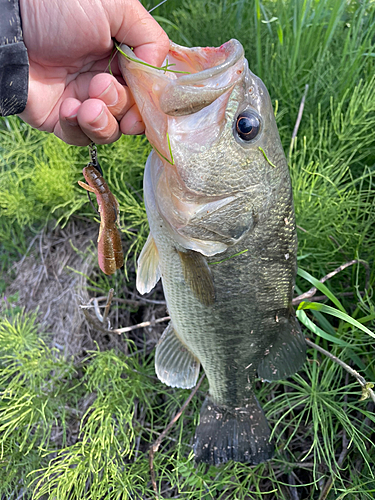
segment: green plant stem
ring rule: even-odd
[[[360,400],[367,399],[369,396],[375,404],[375,394],[372,388],[374,385],[373,383],[369,383],[355,370],[335,356],[321,347],[317,345],[308,339],[305,339],[307,345],[317,350],[338,364],[343,368],[357,380],[361,386],[362,390],[362,396]]]

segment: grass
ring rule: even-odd
[[[357,263],[338,274],[319,289],[331,299],[316,309],[300,309],[298,313],[307,336],[362,374],[368,382],[375,381],[373,338],[361,327],[374,331],[375,305],[373,299],[375,238],[374,234],[375,94],[374,64],[375,5],[372,1],[298,0],[185,0],[177,4],[170,0],[153,13],[174,41],[186,45],[219,45],[234,36],[243,43],[251,70],[263,79],[278,110],[277,121],[283,145],[288,157],[293,186],[299,241],[297,291],[306,291],[315,281],[347,261],[361,258],[369,267]],[[140,329],[114,346],[113,338],[102,338],[95,349],[84,348],[71,359],[53,346],[52,335],[44,332],[39,314],[21,310],[14,295],[0,303],[0,495],[1,499],[99,499],[154,498],[149,474],[148,449],[186,399],[190,391],[171,389],[156,381],[153,366],[154,334]],[[202,388],[162,444],[154,460],[158,487],[163,498],[260,500],[265,499],[358,500],[374,498],[374,404],[361,399],[361,386],[333,361],[310,349],[304,369],[286,381],[257,385],[257,393],[270,421],[276,445],[275,460],[255,467],[230,462],[219,468],[193,465],[192,440],[207,386]],[[98,221],[77,181],[88,158],[87,150],[68,146],[53,137],[33,130],[15,118],[0,119],[0,265],[4,274],[0,281],[1,293],[12,279],[12,264],[25,254],[31,241],[44,228],[68,225],[72,218],[94,225]],[[127,250],[128,283],[122,274],[108,279],[96,272],[86,278],[92,295],[105,295],[111,286],[125,302],[134,290],[134,262],[147,236],[148,228],[142,197],[143,168],[150,148],[143,137],[124,137],[114,145],[98,147],[99,158],[109,185],[121,205],[121,226]],[[110,319],[115,323],[143,321],[147,306],[119,302]],[[305,85],[309,85],[303,117],[293,149],[289,149],[293,130]],[[152,314],[162,316],[161,305],[148,305]]]

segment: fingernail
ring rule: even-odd
[[[102,100],[106,103],[107,106],[114,106],[118,101],[118,93],[116,88],[113,82],[107,87],[108,88],[97,97]]]
[[[89,125],[93,127],[93,129],[102,129],[106,127],[108,123],[108,117],[106,112],[105,111],[104,106],[103,108],[99,114],[96,118],[89,122]]]

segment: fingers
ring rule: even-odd
[[[79,109],[82,104],[78,99],[72,98],[67,98],[62,103],[60,107],[59,120],[56,124],[53,131],[55,135],[68,144],[79,146],[83,146],[87,145],[91,142],[87,135],[80,129],[77,116]]]
[[[120,125],[120,129],[123,134],[128,135],[134,135],[143,134],[145,130],[145,126],[138,109],[135,103],[129,110],[121,121]]]
[[[86,145],[93,141],[98,144],[105,144],[114,142],[124,133],[138,134],[144,132],[144,125],[134,105],[133,99],[128,88],[123,86],[113,77],[107,74],[98,74],[92,78],[89,88],[89,98],[83,102],[75,98],[66,98],[60,106],[60,119],[54,130],[55,134],[67,143],[82,146]]]

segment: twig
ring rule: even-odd
[[[189,396],[180,409],[172,419],[171,421],[150,448],[149,453],[149,464],[151,476],[152,484],[155,494],[158,499],[158,493],[157,489],[155,473],[153,465],[154,457],[155,454],[158,450],[164,438],[169,431],[178,420],[190,402],[197,392],[202,382],[205,377],[205,374],[203,374],[195,387],[191,392]]]
[[[135,297],[136,297],[137,300],[129,299],[124,299],[116,297],[113,297],[112,301],[115,301],[121,303],[134,305],[138,305],[143,302],[144,303],[149,303],[159,305],[166,305],[166,301],[158,300],[147,299],[147,298],[137,296],[136,294],[130,294]],[[107,300],[107,296],[100,296],[95,299],[99,302],[106,300]],[[91,297],[90,302],[94,301]]]
[[[113,298],[114,294],[114,290],[112,287],[109,291],[105,308],[103,316],[103,324],[104,324],[108,316]],[[108,323],[108,327],[110,326]],[[109,324],[109,321],[108,322]]]
[[[289,156],[290,158],[291,154],[298,131],[302,117],[305,103],[305,101],[309,86],[307,83],[305,86],[305,90],[301,101],[295,125],[292,135],[289,152]]]
[[[323,283],[337,274],[341,271],[350,266],[356,263],[360,263],[366,267],[368,267],[367,263],[359,259],[355,259],[340,266],[319,280],[322,284]],[[295,305],[301,302],[314,296],[317,291],[317,287],[312,287],[311,289],[295,298],[292,300],[292,304]]]
[[[296,487],[296,484],[294,476],[293,471],[288,474],[288,479],[289,487],[288,487],[291,499],[292,500],[300,500],[299,498],[298,491]]]
[[[43,247],[42,247],[44,232],[45,228],[43,228],[40,234],[39,241],[39,247],[40,255],[42,263],[45,276],[48,280],[48,274],[44,256],[43,253]]]
[[[120,334],[124,333],[140,328],[144,328],[149,326],[153,326],[155,324],[163,322],[170,320],[170,316],[166,316],[152,321],[148,321],[140,323],[139,324],[117,329],[112,330],[112,333],[116,333],[120,335]]]
[[[150,299],[144,297],[140,297],[140,296],[134,293],[131,295],[141,302],[149,303],[159,305],[164,305],[166,304],[166,300],[162,301]]]
[[[321,347],[317,345],[308,339],[306,338],[305,340],[308,345],[313,348],[317,350],[338,364],[346,370],[350,374],[355,377],[358,382],[361,386],[362,390],[362,395],[360,401],[364,400],[370,397],[375,404],[375,394],[373,390],[374,384],[370,382],[369,383],[355,370],[335,356]]]
[[[103,324],[98,319],[93,317],[84,306],[80,306],[81,309],[85,316],[85,317],[90,324],[97,330],[105,334],[112,333],[114,332],[105,328],[104,328]]]
[[[18,265],[21,266],[22,266],[23,263],[32,247],[36,240],[39,236],[39,234],[36,234],[31,241],[26,251]]]
[[[361,291],[356,294],[353,292],[343,292],[336,294],[336,297],[353,297],[353,296],[358,294],[362,296],[366,293]],[[317,296],[313,296],[311,299],[312,302],[317,302],[327,300],[327,296],[325,295],[321,295]],[[297,305],[305,299],[301,299],[298,297],[294,299],[293,298],[292,303],[293,305]]]

